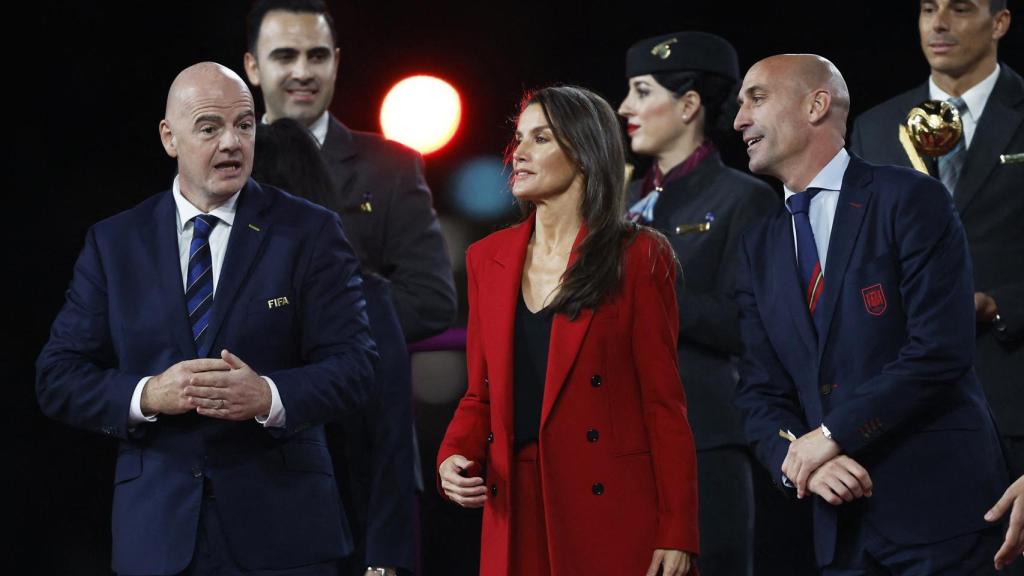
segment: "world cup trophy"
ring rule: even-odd
[[[914,168],[922,173],[930,174],[922,156],[937,158],[944,155],[954,148],[963,136],[963,128],[959,113],[956,107],[945,101],[927,100],[911,109],[904,124],[899,125],[899,139]]]

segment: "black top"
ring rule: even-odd
[[[547,365],[548,352],[552,322],[552,314],[545,308],[535,314],[529,310],[520,291],[515,317],[514,352],[514,434],[516,446],[536,441],[538,437]]]

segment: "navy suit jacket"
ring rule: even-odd
[[[341,558],[351,547],[345,516],[339,503],[322,424],[360,406],[372,388],[374,345],[368,329],[359,266],[332,212],[250,179],[240,195],[207,331],[212,341],[211,356],[227,347],[258,373],[274,379],[287,415],[285,428],[266,428],[254,421],[232,422],[203,417],[192,412],[130,427],[129,403],[139,379],[196,356],[186,313],[172,194],[166,191],[90,228],[66,298],[37,364],[37,392],[41,408],[48,415],[76,427],[97,431],[120,440],[113,499],[113,569],[120,574],[166,574],[181,572],[192,558],[205,482],[217,497],[208,504],[215,507],[234,557],[243,568],[278,569]],[[284,297],[288,303],[271,307],[268,301]]]
[[[833,558],[839,517],[866,521],[893,542],[904,544],[935,542],[986,527],[983,515],[1008,482],[996,432],[974,369],[974,313],[971,268],[964,231],[948,196],[940,182],[905,168],[874,166],[853,157],[845,174],[830,237],[823,294],[818,305],[817,331],[807,310],[797,272],[791,218],[784,208],[754,226],[744,237],[737,271],[736,290],[745,347],[736,401],[744,415],[746,433],[762,463],[779,479],[789,443],[778,435],[781,428],[800,436],[824,422],[842,449],[866,468],[873,480],[873,496],[836,507],[814,496],[815,550],[819,563],[826,566]]]

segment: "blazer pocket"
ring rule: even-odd
[[[119,452],[116,462],[114,481],[115,484],[122,483],[136,478],[140,476],[142,472],[142,449],[130,449]]]
[[[281,450],[286,468],[296,471],[321,473],[333,477],[333,465],[328,451],[325,445],[308,443],[293,443],[282,445]]]

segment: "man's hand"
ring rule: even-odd
[[[991,323],[998,312],[998,307],[994,299],[985,293],[981,292],[975,292],[974,296],[976,315],[976,322],[983,323]]]
[[[383,569],[386,576],[397,576],[397,570],[392,567],[379,567]],[[375,568],[375,570],[369,570],[365,571],[364,576],[378,576],[378,572]]]
[[[462,473],[472,468],[475,463],[460,455],[452,455],[442,462],[438,471],[441,482],[441,488],[449,499],[459,505],[466,508],[478,508],[483,506],[486,500],[487,488],[482,477],[478,476],[471,477],[463,476]]]
[[[996,522],[1009,510],[1011,510],[1006,534],[1004,542],[994,557],[995,570],[1000,570],[1011,563],[1024,553],[1024,476],[1022,476],[1010,485],[997,503],[985,515],[985,519],[989,522]]]
[[[269,385],[240,359],[225,349],[221,353],[222,360],[230,369],[226,371],[208,372],[194,375],[184,391],[191,405],[200,415],[227,420],[240,421],[269,415],[272,403],[272,396]]]
[[[185,390],[197,374],[226,371],[231,368],[223,359],[195,359],[180,362],[170,367],[160,374],[149,379],[144,386],[142,391],[140,405],[142,413],[147,416],[159,414],[177,415],[193,410],[196,406],[191,403]]]
[[[645,576],[657,576],[659,573],[662,576],[684,576],[690,571],[690,557],[688,553],[682,550],[660,549],[655,549],[651,564]]]
[[[820,496],[830,504],[834,506],[863,497],[871,497],[873,488],[873,483],[867,471],[853,459],[845,455],[839,455],[816,469],[809,477],[807,487],[809,491]]]
[[[798,498],[802,498],[806,495],[808,478],[819,467],[841,453],[841,449],[838,444],[833,440],[826,438],[819,427],[807,433],[790,444],[786,457],[782,465],[782,472],[796,485]]]

